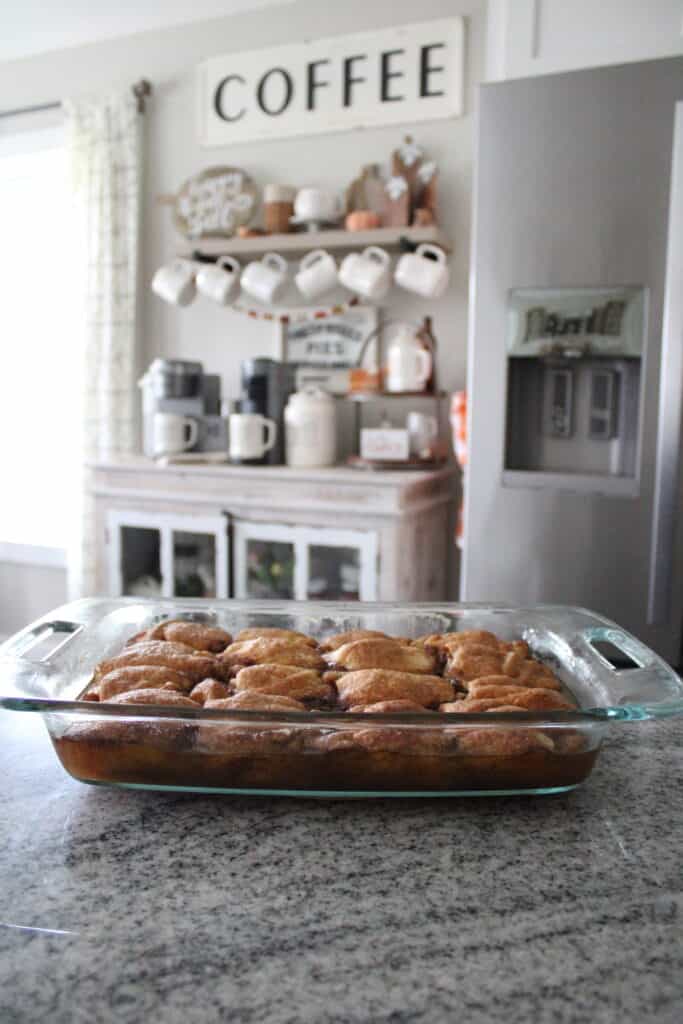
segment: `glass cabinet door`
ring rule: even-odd
[[[124,525],[120,529],[120,555],[117,560],[121,595],[148,597],[162,596],[162,588],[161,550],[162,546],[161,531],[152,527]]]
[[[173,581],[173,597],[217,598],[216,561],[216,538],[215,534],[172,530]]]
[[[221,516],[170,515],[165,513],[142,512],[113,509],[107,514],[109,591],[114,595],[182,597],[225,598],[229,597],[229,553],[226,519]]]
[[[313,600],[360,600],[360,553],[359,548],[316,544],[311,544],[308,549],[307,598]]]
[[[267,598],[294,599],[295,595],[294,581],[295,547],[292,543],[283,541],[248,539],[246,543],[246,598]]]
[[[377,534],[371,531],[339,530],[325,527],[315,528],[237,520],[234,525],[235,594],[236,598],[315,600],[375,600],[377,596]]]
[[[297,542],[297,528],[286,525],[237,520],[233,527],[234,596],[241,599],[294,599],[298,597],[297,577],[298,565]]]
[[[378,551],[377,534],[373,531],[301,528],[301,557],[305,570],[305,585],[302,599],[315,600],[373,601],[377,599],[378,583]]]

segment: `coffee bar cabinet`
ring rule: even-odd
[[[299,470],[268,466],[156,466],[145,459],[130,459],[92,466],[92,490],[95,501],[98,543],[98,591],[116,596],[143,596],[317,600],[441,600],[448,596],[447,568],[452,540],[454,472],[451,467],[430,471],[399,471],[372,473],[345,468]]]

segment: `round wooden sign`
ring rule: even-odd
[[[258,204],[258,189],[250,177],[241,169],[230,167],[216,167],[207,169],[185,182],[175,198],[174,209],[174,221],[179,231],[189,239],[197,239],[211,237],[232,237],[239,227],[250,222],[254,215]]]

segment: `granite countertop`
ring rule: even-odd
[[[617,725],[592,778],[573,794],[540,798],[345,801],[218,797],[126,791],[85,786],[64,775],[37,715],[0,712],[1,809],[0,1020],[2,1024],[154,1021],[162,1024],[292,1022],[339,1024],[461,1021],[465,1024],[583,1024],[680,1022],[683,1016],[683,751],[683,723]]]

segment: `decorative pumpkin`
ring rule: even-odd
[[[360,231],[371,230],[380,227],[381,223],[381,218],[379,214],[370,210],[358,210],[347,214],[345,221],[345,226],[348,231]]]

